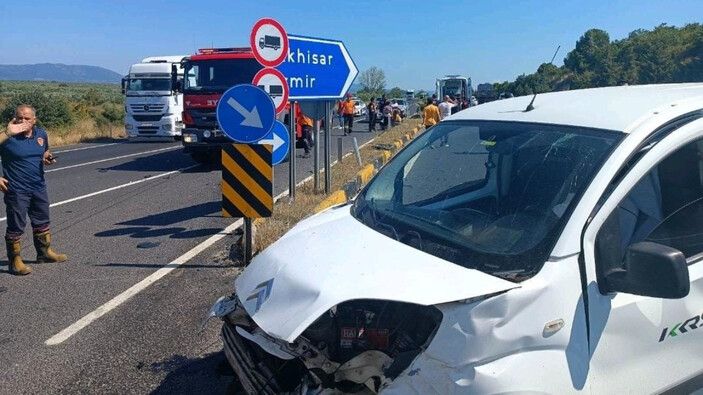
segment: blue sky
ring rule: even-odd
[[[520,74],[534,72],[541,63],[549,60],[559,44],[561,49],[555,61],[559,65],[581,35],[589,28],[599,28],[607,31],[612,39],[625,38],[630,31],[640,28],[650,29],[662,23],[678,26],[703,20],[703,0],[560,0],[528,1],[512,0],[376,1],[241,0],[193,1],[107,0],[103,1],[32,0],[23,2],[3,1],[0,5],[0,64],[55,63],[98,65],[125,75],[130,65],[147,56],[189,54],[199,47],[247,45],[250,31],[254,23],[263,16],[278,19],[290,34],[343,40],[360,71],[375,65],[386,72],[388,87],[415,88],[432,88],[437,77],[447,74],[462,74],[472,77],[475,87],[478,83],[512,80]]]

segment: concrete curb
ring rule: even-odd
[[[314,209],[312,213],[317,213],[326,209],[332,206],[345,203],[357,194],[365,184],[369,182],[373,177],[405,144],[413,139],[420,131],[420,126],[414,128],[400,139],[394,141],[388,148],[383,150],[380,156],[373,160],[373,163],[365,166],[358,172],[355,178],[347,183],[339,190],[333,192]]]

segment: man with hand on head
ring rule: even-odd
[[[28,215],[32,226],[38,263],[55,262],[64,262],[68,257],[64,254],[57,254],[50,247],[50,237],[49,202],[44,175],[44,166],[54,164],[56,160],[49,150],[48,136],[45,130],[35,127],[36,117],[34,108],[28,105],[19,105],[15,112],[15,117],[4,132],[0,132],[0,157],[2,161],[3,175],[0,179],[0,191],[4,193],[7,218],[7,229],[5,237],[9,264],[9,273],[16,275],[25,275],[31,273],[31,267],[24,264],[20,255],[21,248],[20,240],[25,228]]]

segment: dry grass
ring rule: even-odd
[[[93,141],[106,138],[126,138],[126,134],[123,126],[107,125],[98,126],[92,119],[84,119],[77,122],[69,127],[65,127],[48,130],[51,146],[55,147]]]
[[[311,180],[296,189],[296,200],[291,203],[288,198],[283,198],[275,204],[273,217],[256,221],[255,245],[254,249],[255,253],[263,250],[277,240],[297,223],[312,213],[314,208],[327,197],[322,193],[315,193],[313,189],[313,181]],[[372,163],[375,159],[381,155],[381,151],[374,148],[374,144],[391,144],[420,125],[420,121],[416,119],[408,119],[402,124],[382,134],[372,143],[360,150],[363,165]],[[357,173],[361,168],[358,164],[354,155],[349,155],[332,168],[332,182],[331,191],[339,190],[345,184],[356,177]]]

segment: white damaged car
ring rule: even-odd
[[[690,392],[703,386],[703,115],[703,84],[616,87],[544,94],[489,103],[457,113],[417,137],[380,171],[350,204],[336,206],[303,221],[255,258],[235,282],[235,294],[217,301],[210,313],[223,319],[224,350],[246,393],[332,393],[445,394],[529,392],[538,393],[648,393],[666,391]]]

